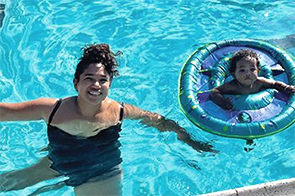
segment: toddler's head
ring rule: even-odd
[[[238,61],[243,60],[241,59],[250,60],[256,61],[256,66],[259,70],[260,68],[260,62],[257,53],[251,50],[247,49],[243,49],[235,53],[234,54],[231,59],[229,70],[230,73],[233,74],[234,74],[237,66]]]

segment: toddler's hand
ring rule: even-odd
[[[287,85],[284,90],[285,90],[286,94],[291,95],[294,93],[295,93],[295,86],[291,85]]]

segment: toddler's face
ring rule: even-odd
[[[257,66],[257,60],[254,58],[249,57],[245,57],[238,61],[236,65],[236,69],[234,73],[235,78],[237,79],[239,83],[246,86],[250,86],[257,80],[259,69]]]

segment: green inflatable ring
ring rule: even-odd
[[[210,100],[209,95],[211,89],[231,79],[227,69],[229,60],[232,54],[241,49],[249,49],[253,50],[259,54],[262,68],[261,72],[264,77],[271,78],[282,81],[290,85],[295,85],[295,59],[292,55],[281,49],[273,45],[263,41],[255,40],[231,40],[211,43],[204,45],[192,53],[186,61],[182,68],[179,79],[178,93],[180,106],[185,115],[198,127],[205,131],[221,136],[233,138],[239,138],[249,140],[268,136],[284,130],[295,122],[295,95],[287,96],[273,89],[269,89],[255,94],[245,95],[227,96],[232,100],[235,110],[233,111],[227,111],[220,108]]]

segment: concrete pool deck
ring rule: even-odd
[[[289,178],[291,179],[280,180],[278,181],[265,183],[256,185],[239,188],[223,191],[206,194],[200,195],[203,196],[294,196],[295,194],[295,178]]]

